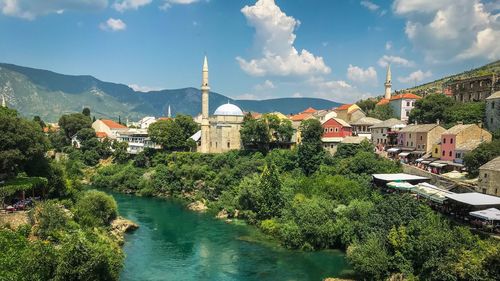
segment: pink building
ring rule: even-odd
[[[471,151],[481,143],[484,142],[490,142],[492,139],[492,134],[475,124],[462,125],[464,124],[458,124],[442,133],[441,138],[441,160],[448,161],[461,162],[465,153]]]

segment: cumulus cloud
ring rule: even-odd
[[[253,76],[262,76],[269,75],[280,76],[322,74],[330,73],[331,69],[326,65],[322,57],[316,56],[304,49],[298,51],[294,46],[295,37],[294,30],[301,22],[290,16],[288,16],[276,5],[274,0],[258,0],[254,6],[246,6],[241,10],[250,25],[256,29],[255,40],[256,45],[261,47],[261,58],[247,60],[240,57],[236,58],[242,70]]]
[[[99,26],[102,30],[109,31],[122,31],[126,29],[126,24],[120,19],[109,18],[106,22],[101,23]]]
[[[121,1],[117,1],[113,4],[113,8],[119,12],[123,12],[127,10],[136,10],[141,7],[149,4],[153,1],[151,0],[119,0]]]
[[[408,76],[404,77],[399,77],[398,80],[399,82],[404,83],[415,83],[423,81],[426,78],[428,78],[432,76],[432,72],[430,71],[423,72],[422,70],[417,70],[417,71],[410,73]]]
[[[414,46],[423,52],[427,60],[431,62],[438,62],[452,60],[458,60],[474,58],[483,58],[494,60],[500,58],[500,49],[493,38],[498,40],[500,32],[500,16],[499,9],[489,3],[484,4],[485,1],[477,0],[394,0],[393,7],[394,13],[407,19],[405,33]]]
[[[299,92],[296,92],[291,96],[295,98],[300,98],[304,96]]]
[[[144,86],[136,84],[131,84],[127,86],[129,87],[135,91],[139,92],[143,92],[158,91],[162,89],[160,87],[156,87]]]
[[[342,80],[328,80],[321,77],[313,77],[308,80],[308,82],[313,89],[311,96],[335,101],[340,102],[350,102],[371,96],[371,94],[364,92],[352,85]]]
[[[357,66],[354,66],[350,64],[347,70],[347,76],[351,81],[363,83],[367,83],[376,84],[377,80],[377,73],[374,67],[369,67],[366,69],[361,68]]]
[[[371,11],[375,11],[379,9],[380,7],[380,6],[370,1],[361,1],[360,4]]]
[[[258,91],[260,91],[272,89],[276,88],[276,87],[273,82],[269,80],[265,80],[262,84],[257,84],[254,88]]]
[[[392,45],[393,46],[391,41],[387,41],[385,45],[385,49],[387,50],[391,50],[392,49]]]
[[[400,65],[401,66],[408,67],[412,67],[416,64],[414,62],[401,57],[396,56],[392,56],[384,55],[378,61],[378,65],[382,67],[387,67],[388,64]]]
[[[246,94],[242,94],[238,96],[236,96],[236,99],[243,100],[256,100],[259,98],[256,95],[248,93],[244,93]]]
[[[0,10],[4,15],[16,17],[28,20],[34,20],[36,17],[55,13],[60,14],[67,10],[81,10],[86,11],[101,10],[107,7],[109,0],[46,0],[42,1],[26,0],[0,0]]]
[[[166,10],[172,7],[172,5],[186,5],[195,3],[201,1],[199,0],[164,0],[162,6],[161,4],[160,9],[165,10]]]

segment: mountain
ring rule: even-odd
[[[431,93],[441,91],[444,84],[454,81],[468,78],[478,76],[486,75],[494,73],[500,74],[500,60],[496,61],[477,68],[466,71],[439,79],[435,81],[424,84],[404,90],[418,94],[425,92]]]
[[[0,94],[6,97],[8,105],[16,109],[25,116],[31,117],[38,115],[44,120],[55,123],[61,114],[81,111],[83,107],[89,107],[96,118],[103,117],[117,119],[119,115],[124,119],[136,120],[145,116],[164,116],[170,104],[173,114],[180,113],[195,115],[199,114],[201,109],[201,93],[199,89],[193,88],[153,91],[145,93],[135,91],[126,85],[101,81],[89,75],[65,75],[46,70],[36,69],[10,64],[0,63]],[[210,96],[210,107],[211,113],[219,106],[229,101],[239,106],[245,111],[266,112],[279,111],[285,114],[300,112],[309,107],[313,107],[317,109],[326,109],[336,107],[341,104],[332,101],[314,98],[287,98],[264,100],[236,100],[211,91]]]

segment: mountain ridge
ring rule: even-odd
[[[134,120],[147,116],[164,116],[169,105],[172,109],[172,113],[182,113],[192,115],[199,114],[201,107],[201,93],[199,89],[191,87],[144,92],[136,91],[124,84],[102,81],[90,75],[67,75],[48,70],[26,67],[8,63],[0,63],[0,93],[6,96],[8,104],[26,116],[39,116],[43,119],[50,122],[56,121],[60,115],[71,112],[79,112],[84,107],[89,107],[95,116],[117,119],[119,117]],[[299,112],[309,107],[313,107],[317,109],[327,109],[339,106],[340,103],[328,100],[316,98],[277,98],[261,100],[237,100],[215,92],[210,92],[210,112],[214,111],[217,107],[229,101],[239,106],[245,111],[266,112],[277,111],[287,114]]]

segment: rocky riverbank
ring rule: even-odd
[[[139,226],[135,223],[131,221],[121,217],[119,217],[112,221],[111,226],[111,234],[117,239],[119,244],[123,246],[124,240],[124,234],[135,230],[139,228]]]

